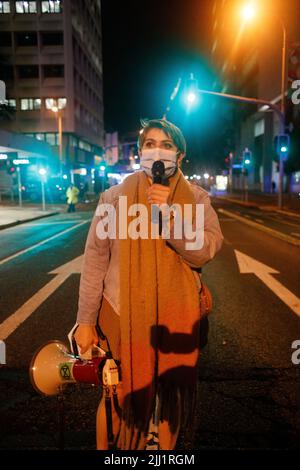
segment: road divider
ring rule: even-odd
[[[223,209],[218,209],[218,212],[233,218],[243,223],[258,229],[278,239],[280,239],[295,246],[300,246],[300,239],[297,239],[289,235],[283,233],[261,224],[248,219],[248,218],[238,215],[234,212]]]

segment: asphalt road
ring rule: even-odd
[[[263,209],[242,206],[231,202],[227,202],[223,209],[256,224],[262,228],[269,228],[281,234],[294,238],[296,242],[300,240],[300,216],[296,215],[292,215],[292,213],[284,214],[280,212],[261,210]]]
[[[221,253],[204,268],[204,277],[212,291],[214,299],[214,310],[210,318],[209,344],[203,353],[199,375],[199,398],[194,442],[191,436],[179,440],[178,449],[300,449],[300,365],[294,365],[291,360],[293,342],[300,339],[300,318],[298,313],[300,292],[299,248],[246,225],[219,212],[220,220],[225,239]],[[61,267],[83,254],[85,241],[92,213],[84,212],[69,215],[65,214],[1,231],[0,238],[0,332],[6,331],[7,365],[0,368],[0,449],[55,449],[59,447],[60,405],[56,397],[43,397],[37,394],[29,382],[28,367],[35,350],[43,343],[52,339],[59,339],[66,342],[66,335],[75,322],[78,297],[79,275],[75,266]],[[94,421],[99,395],[97,388],[86,385],[70,385],[64,395],[64,448],[69,449],[95,449]],[[20,326],[12,315],[16,313],[18,318],[33,311]],[[216,209],[233,209],[227,203],[216,201]]]

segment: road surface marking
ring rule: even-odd
[[[56,276],[27,301],[14,313],[3,322],[0,325],[0,338],[5,341],[25,320],[29,318],[34,311],[51,295],[61,286],[70,275],[81,272],[81,267],[83,255],[80,256],[48,273],[51,274],[56,274]]]
[[[270,228],[264,225],[248,219],[244,217],[236,215],[236,213],[223,209],[218,209],[219,212],[230,217],[236,218],[239,221],[250,226],[258,229],[272,236],[298,247],[300,246],[300,240],[291,236]]]
[[[54,239],[59,237],[69,232],[70,231],[75,229],[91,221],[87,220],[65,230],[53,236],[49,237],[49,238],[38,243],[30,247],[16,253],[0,261],[0,266],[28,252],[33,250],[38,247],[43,245]]]
[[[256,275],[272,292],[276,295],[295,313],[300,317],[300,299],[273,277],[272,278],[271,274],[279,274],[279,271],[276,270],[237,250],[234,249],[237,260],[239,268],[241,274],[251,273]]]
[[[277,215],[280,216],[280,217],[275,217],[269,216],[267,217],[271,220],[273,220],[278,223],[278,222],[284,224],[282,225],[286,225],[299,228],[299,223],[294,222],[296,223],[289,222],[285,220],[282,219],[280,215],[280,214]]]
[[[297,237],[300,237],[300,234],[298,233],[293,232],[293,233],[290,234]]]
[[[261,219],[253,219],[259,223],[263,223],[265,222]]]
[[[218,218],[219,221],[226,222],[230,221],[231,222],[236,222],[236,219],[230,218]]]
[[[72,224],[77,223],[77,220],[73,220],[75,221],[67,221],[57,222],[39,223],[35,223],[37,224],[31,223],[25,224],[21,224],[17,227],[27,228],[25,227],[30,227],[47,226],[57,225]]]

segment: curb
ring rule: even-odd
[[[19,225],[27,223],[32,221],[41,219],[52,216],[60,214],[60,212],[51,212],[51,213],[44,215],[42,215],[28,219],[20,220],[13,222],[9,224],[4,225],[0,225],[0,230],[2,230],[13,227]]]
[[[297,239],[290,236],[277,231],[268,227],[262,225],[250,220],[238,215],[233,212],[228,211],[223,209],[218,209],[218,212],[236,219],[237,220],[248,225],[258,229],[278,239],[282,240],[295,246],[300,247],[300,240]]]
[[[224,197],[216,196],[215,197],[215,198],[221,201],[228,201],[242,206],[247,207],[257,208],[259,207],[258,204],[254,203],[247,202],[236,200],[238,199]]]

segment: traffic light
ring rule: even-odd
[[[287,134],[282,134],[275,137],[275,145],[277,154],[283,158],[285,161],[287,158],[289,153],[290,145],[290,136]]]
[[[246,148],[243,153],[243,161],[244,167],[249,167],[252,163],[252,152],[247,148]]]
[[[16,170],[17,170],[15,165],[11,161],[7,160],[7,163],[6,161],[7,166],[6,170],[8,174],[12,176],[12,174],[13,176],[15,172],[16,174]]]
[[[189,78],[185,83],[185,100],[186,104],[190,107],[195,106],[197,103],[199,94],[198,87],[198,82],[194,77],[193,73],[191,73]]]

